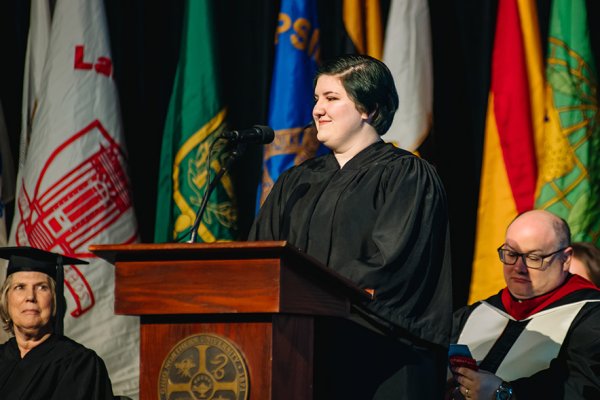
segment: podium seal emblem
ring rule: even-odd
[[[234,343],[220,336],[212,334],[199,334],[185,338],[173,347],[163,362],[160,372],[158,386],[159,400],[247,400],[249,396],[249,377],[243,356]]]

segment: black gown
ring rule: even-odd
[[[0,346],[0,400],[113,400],[112,386],[104,362],[94,351],[90,350],[68,338],[60,335],[53,335],[31,350],[21,359],[15,337]]]
[[[338,347],[338,354],[328,357],[334,369],[345,363],[345,356],[351,364],[364,357],[364,369],[356,372],[356,380],[350,385],[353,375],[343,375],[352,398],[361,398],[356,391],[366,386],[367,375],[373,375],[374,381],[392,379],[388,382],[373,383],[379,388],[365,390],[362,398],[369,398],[374,393],[390,392],[390,398],[436,398],[427,394],[427,390],[444,381],[445,349],[449,340],[452,310],[452,294],[446,196],[438,175],[430,164],[408,152],[383,142],[377,142],[360,152],[341,168],[332,154],[312,159],[282,174],[262,207],[250,233],[249,240],[285,240],[364,288],[375,289],[375,300],[364,304],[368,319],[387,334],[383,340],[395,339],[378,350],[369,345],[382,340],[341,320],[345,334],[326,346]],[[397,373],[407,362],[414,366],[422,363],[421,355],[428,360],[422,374]],[[332,382],[328,398],[344,398]],[[411,386],[419,386],[418,397],[408,394]],[[397,342],[403,344],[397,353],[392,348]],[[389,365],[378,372],[377,367],[385,364]],[[330,329],[321,327],[319,332],[326,333]],[[432,384],[416,383],[415,378]],[[347,331],[355,331],[356,340]],[[431,366],[436,372],[427,373]]]

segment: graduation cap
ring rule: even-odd
[[[54,328],[54,333],[63,334],[63,320],[66,310],[66,306],[64,298],[64,265],[68,265],[89,264],[86,261],[31,247],[23,246],[18,247],[0,247],[0,258],[9,260],[6,277],[16,272],[24,272],[29,271],[45,273],[56,281],[56,299],[57,307]]]

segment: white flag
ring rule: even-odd
[[[393,74],[399,97],[399,108],[395,115],[392,126],[384,138],[400,147],[414,152],[425,139],[431,126],[433,101],[433,83],[430,18],[427,0],[392,0],[386,28],[384,47],[384,61]]]
[[[50,12],[48,0],[32,0],[30,10],[30,22],[28,34],[28,42],[25,61],[22,104],[21,136],[19,154],[19,172],[23,171],[31,130],[31,123],[37,109],[43,80],[43,69],[45,64],[50,34]]]
[[[65,318],[65,334],[97,352],[105,361],[112,381],[115,394],[137,398],[139,375],[139,318],[114,315],[114,267],[88,253],[90,243],[128,243],[137,241],[137,227],[130,194],[125,161],[125,153],[117,89],[115,83],[103,0],[57,0],[53,14],[36,110],[31,121],[31,131],[24,164],[19,174],[20,185],[10,239],[15,245],[27,245],[88,260],[89,266],[65,266],[65,292],[67,300],[67,314]]]
[[[9,139],[4,117],[2,105],[0,103],[0,246],[6,246],[7,242],[6,227],[6,212],[5,205],[14,199],[14,170]]]

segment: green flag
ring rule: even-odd
[[[217,70],[214,58],[212,4],[211,0],[187,0],[184,15],[181,52],[164,131],[158,187],[155,242],[165,242],[172,241],[190,230],[204,194],[208,173],[212,180],[221,167],[226,156],[222,141],[217,141],[208,159],[209,148],[215,137],[223,130],[226,111],[219,99]],[[227,173],[212,194],[198,232],[198,239],[206,243],[218,240],[234,240],[236,212],[233,202],[233,191],[231,181]],[[210,158],[210,168],[206,163]]]
[[[597,96],[597,77],[590,43],[585,0],[555,0],[552,7],[548,48],[546,76],[547,80],[546,95],[546,124],[540,150],[538,188],[536,207],[549,210],[567,220],[572,230],[572,240],[600,243],[600,132]]]

